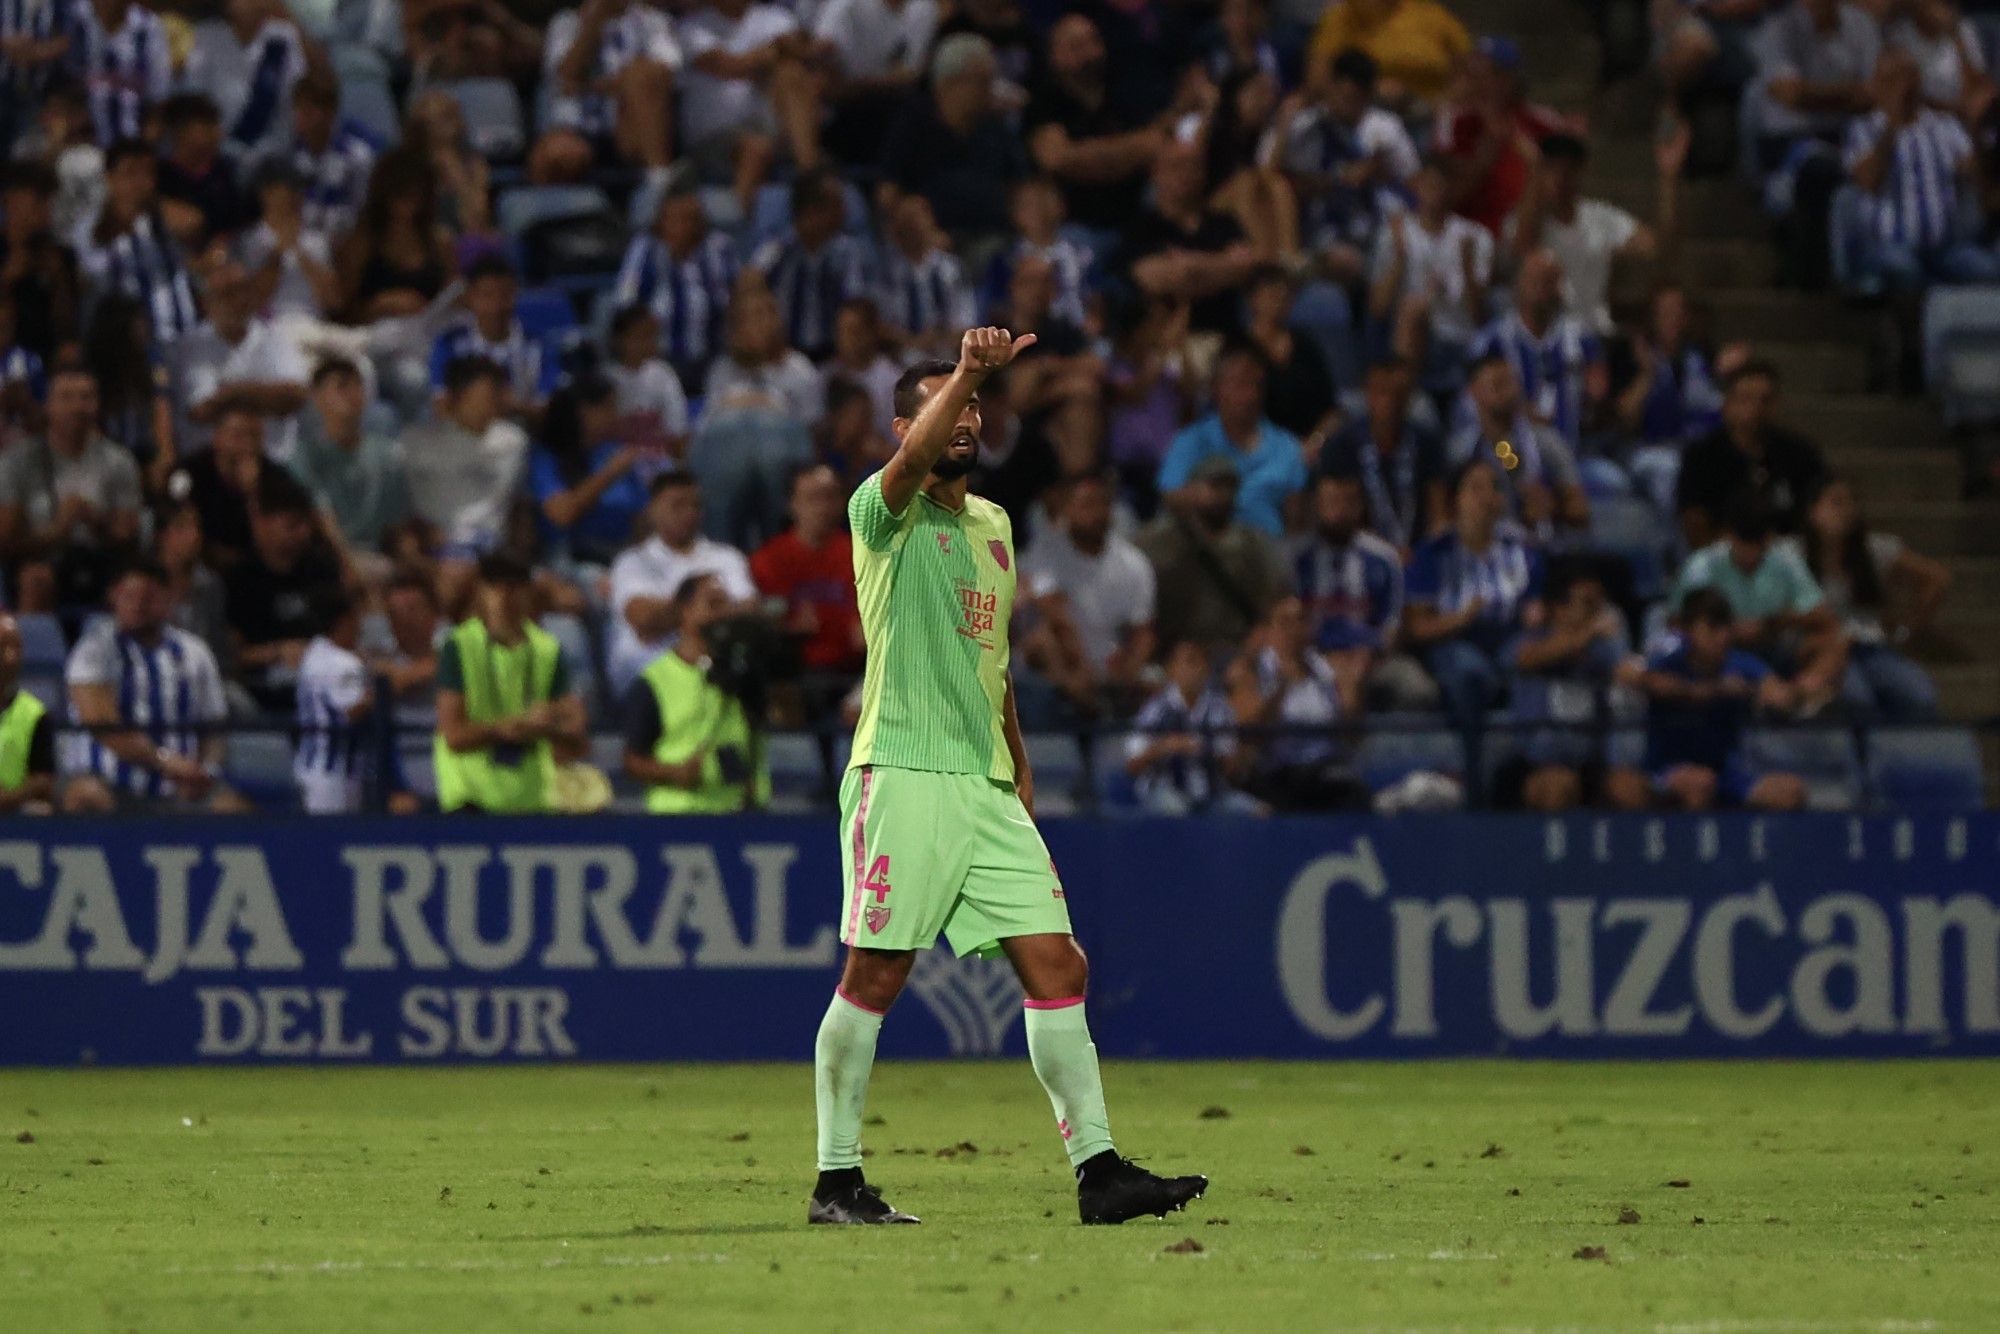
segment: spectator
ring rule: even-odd
[[[1124,234],[1123,246],[1114,266],[1148,296],[1181,299],[1191,302],[1191,323],[1197,331],[1221,334],[1237,327],[1237,290],[1257,263],[1257,253],[1244,241],[1240,226],[1232,219],[1207,207],[1200,149],[1191,143],[1170,143],[1154,159],[1152,202]]]
[[[1956,0],[1910,0],[1890,15],[1884,32],[1886,48],[1908,53],[1918,63],[1922,101],[1930,107],[1960,116],[1968,123],[1977,123],[1992,104],[1993,88],[1984,41],[1976,22],[1964,16]]]
[[[1772,10],[1781,6],[1784,0],[1662,0],[1653,6],[1654,49],[1671,104],[1684,109],[1701,94],[1711,94],[1732,103],[1756,72],[1755,42],[1757,31]]]
[[[1005,299],[1013,268],[1024,259],[1038,258],[1049,262],[1055,287],[1050,311],[1055,318],[1081,329],[1090,322],[1086,306],[1090,276],[1095,259],[1090,249],[1062,230],[1066,219],[1062,191],[1049,176],[1037,175],[1018,181],[1011,190],[1009,218],[1015,235],[1006,249],[995,256],[987,274],[983,304],[990,307]]]
[[[804,175],[818,167],[818,123],[817,80],[810,70],[811,43],[791,13],[777,5],[741,0],[714,0],[680,18],[678,29],[687,65],[680,98],[680,124],[685,151],[701,167],[704,178],[730,180],[747,215],[756,188],[769,176],[781,132],[795,167]]]
[[[310,494],[291,479],[271,472],[260,478],[252,513],[250,549],[225,575],[226,606],[236,673],[262,708],[287,713],[294,708],[298,669],[309,642],[320,627],[316,609],[341,588],[340,564],[318,541],[315,508]]]
[[[529,443],[523,428],[502,416],[507,390],[504,371],[495,363],[473,355],[453,361],[447,368],[434,416],[405,430],[402,442],[411,511],[436,533],[442,558],[457,569],[445,602],[451,607],[473,560],[498,545],[526,467]]]
[[[190,502],[174,503],[156,522],[155,548],[165,579],[169,623],[191,633],[214,648],[226,652],[230,642],[226,593],[222,579],[204,560],[204,537],[199,510]],[[225,670],[231,665],[218,659]]]
[[[77,256],[54,229],[53,205],[58,187],[54,172],[38,162],[16,161],[6,165],[0,175],[0,298],[11,298],[16,318],[15,343],[48,363],[53,359],[61,343],[75,334],[80,308]]]
[[[1626,211],[1602,200],[1582,198],[1582,178],[1590,156],[1587,141],[1579,135],[1555,134],[1544,137],[1518,206],[1507,222],[1506,238],[1513,252],[1524,260],[1544,246],[1558,261],[1565,279],[1562,310],[1600,338],[1614,331],[1609,294],[1614,263],[1619,260],[1648,262],[1670,253],[1678,238],[1679,184],[1690,141],[1690,132],[1684,124],[1654,145],[1658,179],[1657,226],[1650,228]]]
[[[1815,289],[1825,285],[1829,270],[1828,225],[1831,202],[1843,176],[1839,152],[1851,121],[1873,110],[1870,79],[1881,45],[1879,22],[1866,10],[1843,0],[1800,0],[1776,12],[1758,35],[1759,73],[1743,109],[1755,138],[1757,168],[1767,176],[1766,196],[1775,205],[1782,204],[1779,232],[1779,276],[1781,283]]]
[[[364,650],[372,673],[385,679],[393,696],[397,723],[429,730],[435,722],[435,691],[439,640],[445,628],[432,581],[413,573],[402,573],[391,580],[382,594],[383,615],[378,634],[371,637]]]
[[[1614,398],[1620,432],[1637,442],[1628,464],[1635,481],[1665,514],[1673,511],[1683,449],[1688,442],[1719,427],[1723,397],[1719,382],[1724,368],[1733,368],[1749,357],[1747,347],[1737,343],[1714,358],[1695,337],[1687,292],[1676,284],[1657,286],[1650,301],[1647,328],[1631,332],[1629,369]]]
[[[1060,614],[1074,628],[1083,660],[1097,694],[1109,689],[1136,698],[1156,649],[1154,618],[1156,585],[1153,568],[1136,545],[1112,530],[1114,485],[1105,473],[1085,473],[1069,480],[1062,490],[1058,508],[1059,522],[1042,528],[1021,558],[1021,575],[1042,614]]]
[[[1400,192],[1419,171],[1419,154],[1401,120],[1377,104],[1378,66],[1364,51],[1341,48],[1314,67],[1325,72],[1315,99],[1283,118],[1281,160],[1304,214],[1303,241],[1330,278],[1348,284],[1359,278],[1380,237],[1384,220],[1398,209]]]
[[[265,447],[275,458],[290,458],[295,448],[296,414],[306,401],[310,369],[294,342],[269,320],[254,316],[256,293],[250,273],[218,249],[207,263],[201,284],[209,318],[172,348],[172,381],[175,399],[186,416],[175,435],[187,450],[196,448],[224,411],[237,408],[257,415],[266,422]]]
[[[1298,201],[1287,175],[1273,162],[1267,145],[1279,128],[1280,86],[1276,76],[1259,69],[1229,75],[1216,90],[1214,107],[1205,114],[1195,111],[1183,118],[1177,137],[1194,139],[1203,148],[1203,179],[1209,183],[1209,206],[1235,220],[1252,250],[1262,261],[1292,263],[1302,259]]]
[[[207,563],[225,576],[250,548],[252,537],[251,510],[266,473],[277,473],[297,482],[282,464],[268,458],[263,447],[265,427],[262,418],[245,406],[227,405],[215,419],[210,446],[177,463],[168,494],[185,494],[199,513]]]
[[[709,629],[732,612],[734,599],[714,574],[690,573],[671,597],[680,634],[672,648],[655,658],[627,691],[624,706],[624,773],[647,786],[647,810],[654,814],[712,814],[745,811],[769,799],[769,773],[741,701],[709,679]]]
[[[1263,619],[1273,602],[1286,591],[1286,576],[1275,542],[1261,530],[1237,520],[1238,461],[1230,454],[1214,454],[1203,459],[1192,469],[1185,505],[1168,507],[1139,534],[1138,545],[1153,566],[1157,593],[1157,635],[1168,642],[1193,640],[1208,649],[1234,651]]]
[[[700,488],[689,473],[667,473],[655,480],[646,513],[653,535],[619,555],[610,571],[610,609],[614,618],[607,653],[609,675],[614,689],[622,695],[648,664],[671,646],[681,612],[673,597],[692,574],[713,574],[731,602],[745,602],[757,596],[748,563],[742,552],[701,535],[702,509]]]
[[[789,342],[815,361],[831,352],[834,319],[841,304],[868,291],[870,262],[864,242],[841,231],[846,207],[844,189],[837,177],[813,171],[799,176],[790,189],[792,227],[788,235],[765,244],[751,260],[751,267],[761,275],[779,305]]]
[[[1579,566],[1551,592],[1546,623],[1526,631],[1514,648],[1513,721],[1522,725],[1547,724],[1546,730],[1530,729],[1517,734],[1520,753],[1503,771],[1502,787],[1518,782],[1520,804],[1535,812],[1556,813],[1581,805],[1600,790],[1605,778],[1597,735],[1586,729],[1607,715],[1608,693],[1631,650],[1630,638],[1619,612],[1608,603],[1601,578]]]
[[[80,259],[86,283],[96,297],[115,292],[136,299],[152,316],[155,337],[165,343],[194,328],[201,320],[193,289],[178,246],[159,213],[156,164],[150,144],[129,138],[112,144],[106,154],[106,188],[102,210],[86,233]]]
[[[701,392],[710,364],[722,348],[724,324],[738,267],[735,247],[725,232],[710,230],[697,195],[690,189],[669,190],[661,199],[651,233],[634,237],[626,252],[611,298],[621,310],[638,304],[650,310],[659,321],[662,353],[688,391]]]
[[[716,362],[709,375],[706,412],[753,411],[811,426],[818,419],[823,403],[822,381],[809,360],[789,345],[780,309],[771,294],[748,286],[740,292],[728,311],[728,343],[726,354]]]
[[[1447,455],[1453,466],[1476,459],[1493,468],[1506,500],[1507,516],[1543,542],[1553,538],[1559,530],[1584,530],[1590,522],[1589,508],[1577,462],[1568,445],[1554,431],[1536,424],[1524,409],[1520,382],[1511,362],[1501,355],[1489,355],[1473,365],[1466,391],[1474,419],[1453,441]]]
[[[792,527],[769,540],[750,557],[750,569],[758,590],[767,597],[785,600],[787,629],[804,637],[803,661],[808,671],[852,675],[862,668],[863,646],[850,535],[842,529],[846,492],[839,477],[824,463],[801,468],[793,477],[789,499]]]
[[[1743,752],[1742,735],[1753,709],[1785,710],[1795,701],[1795,693],[1755,656],[1734,646],[1733,614],[1727,599],[1711,589],[1692,594],[1680,608],[1681,636],[1640,664],[1632,663],[1623,675],[1649,699],[1644,771],[1620,768],[1608,775],[1607,794],[1615,807],[1635,811],[1662,805],[1683,811],[1741,806],[1756,810],[1797,810],[1805,806],[1806,786],[1795,774],[1754,772]]]
[[[136,0],[79,0],[66,11],[67,61],[71,74],[84,86],[99,145],[108,148],[120,140],[144,135],[148,112],[167,97],[172,76],[169,38],[161,18]]]
[[[1166,683],[1140,708],[1124,747],[1124,770],[1133,782],[1138,803],[1150,814],[1178,817],[1200,812],[1216,814],[1259,814],[1263,805],[1227,786],[1226,778],[1238,753],[1235,744],[1236,719],[1227,698],[1214,687],[1208,653],[1198,642],[1186,640],[1175,643],[1164,657]]]
[[[1107,451],[1123,487],[1144,516],[1150,517],[1158,502],[1157,475],[1171,441],[1191,412],[1193,387],[1185,349],[1188,338],[1188,305],[1180,301],[1138,297],[1125,302],[1114,328],[1114,351],[1106,373]]]
[[[1435,158],[1425,161],[1412,180],[1415,209],[1393,213],[1379,233],[1371,270],[1370,314],[1387,335],[1390,352],[1420,369],[1425,385],[1456,385],[1487,307],[1487,294],[1494,277],[1493,236],[1478,224],[1452,212],[1448,164]]]
[[[491,183],[486,158],[474,146],[460,101],[446,88],[433,87],[412,97],[404,122],[403,147],[426,163],[434,178],[438,219],[451,232],[462,237],[486,237],[493,233],[490,205]],[[505,13],[495,5],[490,12]]]
[[[1456,162],[1453,178],[1456,210],[1497,236],[1519,204],[1542,139],[1572,129],[1568,120],[1552,109],[1529,103],[1520,69],[1521,57],[1518,45],[1506,38],[1484,37],[1462,62],[1450,106],[1437,117],[1435,149]]]
[[[1027,173],[1028,164],[1018,136],[994,98],[995,64],[990,46],[978,36],[960,33],[939,43],[930,72],[928,94],[913,94],[889,129],[881,153],[883,175],[882,212],[893,219],[897,198],[915,195],[928,202],[939,224],[955,236],[984,242],[1004,233],[1009,187]]]
[[[1411,411],[1413,377],[1409,363],[1390,357],[1369,367],[1363,384],[1365,412],[1349,424],[1323,449],[1319,463],[1321,471],[1360,478],[1367,501],[1367,527],[1407,556],[1420,542],[1449,523],[1451,511],[1443,446],[1435,434],[1414,421]]]
[[[293,86],[291,101],[292,125],[288,160],[307,190],[303,216],[305,226],[338,242],[344,238],[359,216],[377,157],[375,146],[361,130],[338,119],[340,87],[330,71],[308,71]]]
[[[1824,481],[1807,511],[1807,526],[1802,539],[1807,568],[1824,593],[1827,606],[1843,625],[1849,646],[1842,696],[1849,710],[1863,717],[1897,723],[1928,721],[1938,713],[1937,689],[1925,671],[1902,653],[1899,647],[1931,625],[1951,583],[1951,573],[1941,562],[1916,552],[1895,535],[1872,531],[1860,517],[1851,483],[1837,476]],[[1900,594],[1898,608],[1891,609],[1891,593]]]
[[[616,416],[615,438],[637,450],[637,473],[643,485],[684,455],[689,428],[689,408],[683,385],[671,366],[657,355],[660,342],[657,319],[643,306],[623,307],[614,315],[608,332],[610,357],[601,370],[614,391]]]
[[[1297,287],[1282,266],[1266,265],[1251,273],[1244,297],[1246,340],[1260,352],[1267,367],[1267,412],[1273,423],[1302,440],[1306,455],[1316,457],[1338,423],[1334,382],[1325,356],[1313,334],[1294,329],[1289,319]]]
[[[1217,9],[1214,43],[1205,60],[1197,66],[1210,82],[1220,86],[1234,76],[1262,74],[1276,81],[1282,74],[1280,57],[1270,39],[1268,7],[1264,0],[1222,0]]]
[[[367,419],[367,385],[359,368],[351,361],[332,359],[321,362],[313,372],[308,410],[302,413],[294,468],[342,546],[361,560],[363,571],[379,578],[385,572],[379,555],[393,527],[403,522],[409,513],[404,461],[394,438],[371,427]]]
[[[869,298],[857,298],[844,303],[836,316],[834,352],[821,369],[822,382],[830,393],[834,380],[844,380],[864,390],[872,406],[875,424],[885,435],[891,430],[894,417],[893,390],[901,368],[886,352],[888,343],[877,304]]]
[[[148,489],[157,489],[172,468],[176,451],[171,381],[154,338],[150,315],[136,300],[116,293],[101,297],[94,306],[83,346],[83,363],[97,378],[99,389],[99,420],[107,437],[131,452],[145,466]]]
[[[45,368],[41,357],[18,344],[15,335],[17,320],[13,297],[4,289],[0,289],[0,449],[18,435],[39,428],[47,389]]]
[[[1270,421],[1265,414],[1266,369],[1260,355],[1249,347],[1227,349],[1217,363],[1213,388],[1214,411],[1175,436],[1160,470],[1159,485],[1163,496],[1176,505],[1190,503],[1194,496],[1190,489],[1198,463],[1209,457],[1229,457],[1239,477],[1238,518],[1277,540],[1298,519],[1298,498],[1309,475],[1299,440]]]
[[[1308,639],[1333,669],[1344,716],[1361,717],[1373,696],[1383,705],[1394,708],[1427,707],[1436,703],[1436,692],[1413,659],[1393,652],[1399,637],[1404,598],[1403,560],[1394,546],[1362,527],[1367,503],[1359,478],[1353,474],[1321,473],[1313,485],[1314,529],[1295,546],[1291,562],[1295,587],[1306,611]]]
[[[1010,101],[1023,101],[1030,74],[1039,59],[1037,38],[1015,0],[963,0],[950,6],[939,27],[940,37],[960,32],[975,33],[986,38],[995,51],[1001,84]]]
[[[1542,624],[1543,559],[1523,538],[1499,523],[1505,504],[1494,469],[1481,460],[1460,464],[1451,478],[1452,525],[1419,545],[1406,573],[1405,639],[1418,650],[1438,686],[1448,718],[1459,728],[1478,728],[1487,709],[1501,700],[1513,665],[1513,646],[1519,634]]]
[[[93,606],[103,597],[113,562],[130,556],[140,534],[140,478],[131,454],[103,437],[96,425],[99,402],[96,380],[85,369],[59,367],[50,384],[45,435],[18,441],[0,454],[0,557],[13,572],[15,606],[26,611],[51,612],[62,606]]]
[[[607,567],[631,540],[647,501],[646,484],[636,475],[637,449],[617,439],[617,397],[610,382],[594,375],[570,381],[551,398],[543,432],[543,444],[530,458],[527,486],[536,504],[543,548],[579,582],[594,582],[593,571],[576,567]]]
[[[1719,536],[1726,510],[1745,491],[1764,502],[1781,534],[1799,531],[1807,498],[1816,491],[1827,470],[1819,449],[1805,438],[1772,423],[1779,386],[1778,370],[1768,362],[1751,358],[1724,377],[1720,426],[1688,445],[1681,464],[1676,501],[1684,538],[1690,550],[1707,546]]]
[[[930,62],[940,19],[938,0],[828,0],[813,21],[814,34],[826,49],[825,72],[829,117],[821,135],[826,145],[839,159],[856,166],[870,165]]]
[[[888,212],[885,229],[888,246],[884,255],[882,305],[910,352],[932,351],[952,345],[977,319],[973,294],[960,261],[948,248],[948,239],[939,229],[928,198],[914,193],[897,199]]]
[[[435,169],[426,154],[407,146],[385,155],[376,163],[358,219],[338,254],[343,311],[349,320],[359,323],[417,314],[444,289],[453,269],[454,238],[439,218]]]
[[[259,222],[237,241],[236,258],[252,274],[253,307],[274,317],[293,315],[318,319],[337,307],[340,299],[339,281],[333,267],[332,244],[326,235],[307,226],[305,182],[291,162],[276,157],[259,168],[254,182],[261,216]]]
[[[160,110],[164,149],[157,172],[161,216],[176,241],[197,251],[213,240],[232,236],[255,221],[256,209],[237,183],[234,165],[223,156],[223,128],[215,102],[204,93],[176,93]]]
[[[66,671],[70,722],[94,730],[79,742],[78,771],[63,791],[63,810],[75,814],[108,814],[118,810],[242,810],[246,805],[218,778],[224,736],[205,729],[226,719],[227,706],[220,673],[207,643],[167,622],[169,607],[164,573],[157,564],[141,561],[126,567],[111,580],[107,600],[110,615],[87,630],[70,655]]]
[[[1587,430],[1609,393],[1609,370],[1601,340],[1582,321],[1562,312],[1563,271],[1553,252],[1543,248],[1524,257],[1515,284],[1513,309],[1489,325],[1473,342],[1469,354],[1475,362],[1497,355],[1510,362],[1519,380],[1530,418],[1553,431],[1572,450],[1580,453]]]
[[[54,729],[43,701],[19,687],[24,645],[16,617],[0,610],[0,815],[10,816],[48,813],[56,797]]]
[[[18,132],[31,122],[68,52],[67,21],[54,3],[37,3],[9,7],[0,14],[0,50],[6,54],[8,68],[0,73],[0,162],[14,156]]]
[[[877,406],[869,391],[853,381],[838,375],[827,382],[824,412],[814,431],[814,456],[835,471],[845,495],[888,461],[896,451],[889,435],[880,425]]]
[[[503,411],[506,415],[536,415],[556,383],[559,368],[540,340],[527,335],[517,315],[518,284],[512,267],[505,258],[493,254],[475,261],[465,273],[466,317],[440,333],[433,344],[430,361],[432,390],[442,389],[446,372],[453,362],[467,358],[481,358],[501,368],[508,392]]]
[[[298,81],[315,65],[325,67],[325,52],[308,41],[281,0],[229,0],[220,8],[233,49],[224,59],[190,59],[190,68],[183,77],[187,84],[214,89],[222,109],[228,145],[232,154],[251,160],[280,149],[288,133],[284,113]],[[214,56],[219,48],[213,40],[203,48],[206,55]]]
[[[544,46],[543,85],[550,93],[549,128],[530,155],[531,177],[544,182],[584,180],[595,162],[620,162],[663,174],[673,159],[673,103],[675,79],[683,61],[667,14],[639,0],[585,0],[579,9],[561,11],[549,20]]]
[[[1010,391],[1016,411],[1034,418],[1057,450],[1065,473],[1087,469],[1098,459],[1102,434],[1102,369],[1084,332],[1061,322],[1054,314],[1055,280],[1052,266],[1042,259],[1024,258],[1013,266],[1006,306],[994,313],[998,323],[1018,336],[1032,332],[1038,340],[1017,358],[1010,373]]]
[[[1368,794],[1354,778],[1345,748],[1333,731],[1343,718],[1338,687],[1331,667],[1310,648],[1305,610],[1297,596],[1284,596],[1274,603],[1258,635],[1230,671],[1228,681],[1231,710],[1241,725],[1254,730],[1237,741],[1245,756],[1244,789],[1277,810],[1291,812],[1365,808]]]
[[[53,169],[58,184],[51,208],[53,229],[60,238],[71,239],[86,231],[100,211],[107,192],[107,154],[96,142],[92,112],[82,85],[65,81],[50,86],[39,110],[36,128],[16,144],[15,160]]]
[[[1313,32],[1306,59],[1309,67],[1317,71],[1345,50],[1359,50],[1380,66],[1385,80],[1383,94],[1388,100],[1426,102],[1443,96],[1454,70],[1472,48],[1471,36],[1455,15],[1434,0],[1345,0],[1324,9]]]
[[[1110,94],[1105,44],[1096,23],[1081,13],[1069,13],[1049,28],[1045,65],[1021,120],[1034,167],[1062,184],[1070,218],[1095,231],[1121,233],[1137,221],[1142,182],[1166,142],[1165,132]]]
[[[506,556],[489,554],[479,561],[477,611],[447,635],[437,653],[437,730],[433,748],[439,806],[447,812],[466,809],[495,814],[543,813],[552,810],[557,746],[580,747],[585,739],[585,710],[574,684],[574,670],[556,640],[539,628],[528,614],[533,580],[528,567]]]
[[[310,814],[358,814],[363,810],[371,739],[360,731],[374,710],[374,694],[366,666],[359,654],[361,618],[357,607],[344,591],[337,588],[321,595],[313,612],[318,631],[303,649],[298,668],[297,699],[298,742],[294,754],[293,772],[302,810]]]
[[[1679,577],[1678,598],[1683,605],[1694,590],[1713,589],[1722,594],[1733,614],[1732,641],[1736,648],[1758,655],[1793,687],[1800,711],[1808,717],[1833,701],[1840,692],[1847,663],[1847,643],[1842,627],[1795,545],[1774,542],[1772,515],[1753,497],[1745,496],[1733,508],[1722,539],[1691,554]]]

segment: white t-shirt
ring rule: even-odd
[[[1541,241],[1562,262],[1565,278],[1565,312],[1578,318],[1592,333],[1609,334],[1614,327],[1609,305],[1609,290],[1614,256],[1638,233],[1641,223],[1627,211],[1600,200],[1580,199],[1574,219],[1567,224],[1547,215],[1542,222]],[[1514,235],[1514,219],[1510,217],[1506,225],[1509,240]]]
[[[685,142],[695,146],[725,131],[749,127],[770,119],[770,108],[761,90],[753,80],[717,77],[698,68],[699,57],[713,51],[740,56],[763,47],[779,37],[797,30],[797,21],[788,11],[769,4],[753,4],[735,21],[712,8],[702,8],[681,20],[680,30],[687,66],[680,99],[682,129]]]
[[[1970,19],[1962,19],[1956,30],[1934,39],[1925,35],[1906,17],[1891,22],[1886,31],[1889,46],[1909,53],[1918,63],[1921,73],[1921,92],[1925,100],[1937,103],[1957,103],[1963,97],[1967,80],[1985,72],[1987,60],[1980,34]]]
[[[877,78],[903,71],[922,71],[939,24],[939,10],[936,0],[903,0],[897,5],[884,0],[829,0],[814,22],[815,34],[835,47],[843,74],[850,78]]]
[[[294,755],[293,773],[306,809],[312,813],[348,813],[358,809],[362,788],[363,743],[353,735],[349,721],[353,708],[367,698],[369,687],[367,668],[359,656],[318,635],[310,641],[300,661],[296,691],[301,732]]]
[[[652,359],[633,369],[616,363],[606,365],[605,374],[615,390],[617,411],[621,420],[620,437],[632,443],[646,443],[659,437],[683,437],[688,433],[689,411],[683,386],[672,368],[664,360]]]
[[[268,319],[251,319],[243,339],[232,347],[208,322],[198,327],[180,341],[177,351],[178,378],[176,400],[183,411],[199,406],[224,388],[235,384],[274,383],[307,386],[312,370],[295,342]],[[266,422],[265,453],[281,461],[289,459],[295,450],[296,422],[291,416]],[[209,432],[188,427],[182,439],[206,441]]]
[[[1401,295],[1404,299],[1427,292],[1434,293],[1431,315],[1433,334],[1457,342],[1469,341],[1483,321],[1481,312],[1473,310],[1466,278],[1465,247],[1472,246],[1472,274],[1481,288],[1491,285],[1495,244],[1490,233],[1479,224],[1461,216],[1450,215],[1436,234],[1426,230],[1412,212],[1380,229],[1373,258],[1373,274],[1385,273],[1393,259],[1396,226],[1403,228],[1405,261]]]
[[[657,535],[620,554],[609,571],[612,620],[609,650],[609,671],[614,689],[621,695],[650,662],[670,647],[672,637],[642,641],[625,618],[625,610],[635,597],[671,598],[690,575],[714,574],[731,601],[745,601],[757,596],[746,556],[735,548],[701,536],[685,551],[672,550]]]
[[[322,232],[302,229],[296,253],[286,253],[280,261],[280,277],[265,314],[273,318],[289,315],[302,315],[318,319],[323,313],[316,294],[300,263],[301,254],[320,266],[330,268],[333,262],[330,243]],[[268,224],[261,222],[243,235],[239,243],[239,261],[252,272],[260,270],[280,248],[276,235]]]
[[[402,438],[408,498],[413,512],[437,528],[452,557],[469,558],[490,549],[502,533],[525,468],[530,441],[520,425],[498,419],[479,437],[449,420],[433,418],[408,428]]]
[[[1062,528],[1048,524],[1022,558],[1022,572],[1036,597],[1059,593],[1065,598],[1089,660],[1102,667],[1116,652],[1127,630],[1148,624],[1154,619],[1157,580],[1151,565],[1133,543],[1115,534],[1108,536],[1103,550],[1094,557],[1079,550]]]
[[[784,415],[809,427],[816,423],[824,411],[822,380],[807,357],[793,349],[775,363],[747,368],[729,356],[717,359],[710,372],[704,409],[705,416],[728,410],[760,410]]]

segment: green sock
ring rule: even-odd
[[[1025,1025],[1032,1066],[1049,1095],[1072,1167],[1112,1147],[1096,1049],[1090,1038],[1082,996],[1071,1000],[1051,1002],[1027,1001]]]
[[[815,1055],[815,1083],[818,1129],[818,1167],[822,1171],[861,1167],[860,1131],[867,1090],[883,1016],[864,1007],[837,989],[818,1032]]]

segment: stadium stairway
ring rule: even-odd
[[[1956,582],[1938,626],[1912,647],[1938,681],[1947,717],[1971,720],[2000,716],[2000,500],[1964,500],[1964,455],[1932,402],[1865,392],[1879,316],[1830,296],[1781,290],[1773,286],[1775,247],[1755,189],[1743,179],[1727,176],[1682,182],[1683,237],[1677,274],[1710,312],[1716,342],[1747,341],[1779,366],[1785,382],[1781,418],[1823,446],[1833,466],[1853,479],[1870,521],[1948,563]],[[1534,99],[1590,118],[1594,154],[1585,193],[1609,200],[1650,221],[1656,214],[1657,188],[1652,156],[1658,92],[1646,76],[1599,87],[1599,44],[1591,11],[1574,0],[1450,0],[1451,7],[1476,33],[1505,32],[1520,43]],[[1620,272],[1615,290],[1622,311],[1637,313],[1653,274]]]

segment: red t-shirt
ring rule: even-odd
[[[859,618],[850,535],[837,532],[818,548],[809,547],[790,529],[764,544],[749,560],[753,576],[762,593],[787,599],[794,624],[809,616],[813,629],[802,650],[807,668],[824,671],[854,671],[861,666]]]
[[[1500,237],[1505,222],[1517,207],[1527,182],[1528,167],[1511,137],[1495,158],[1485,177],[1474,186],[1457,210]],[[1474,155],[1485,128],[1483,113],[1463,107],[1446,110],[1437,123],[1434,139],[1439,150],[1449,157],[1468,159]],[[1523,103],[1514,108],[1516,126],[1536,143],[1551,135],[1574,130],[1571,121],[1553,109]]]

